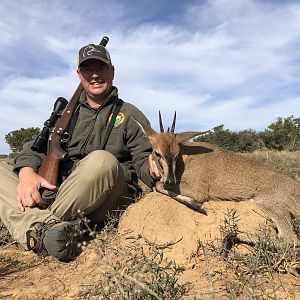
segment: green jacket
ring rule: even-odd
[[[153,180],[149,175],[149,168],[148,157],[152,151],[150,141],[143,133],[139,125],[130,117],[133,116],[136,120],[149,124],[149,122],[142,112],[130,103],[124,102],[119,112],[108,140],[105,149],[114,155],[119,161],[126,176],[127,183],[130,185],[137,183],[137,176],[146,184],[150,187],[153,186]],[[77,121],[72,133],[65,145],[65,148],[68,153],[68,157],[67,161],[62,162],[60,168],[60,178],[70,173],[75,166],[72,162],[76,162],[95,150],[99,149],[101,140],[105,135],[106,129],[113,111],[114,106],[118,100],[118,90],[114,86],[107,100],[100,108],[96,109],[91,108],[86,101],[86,92],[81,93],[80,102]],[[37,171],[45,154],[36,152],[30,149],[32,142],[25,144],[22,152],[18,154],[15,160],[14,169],[16,172],[23,167],[31,167]]]

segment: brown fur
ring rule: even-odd
[[[158,133],[146,125],[141,125],[145,133],[149,137],[153,147],[153,157],[159,168],[162,178],[162,182],[157,182],[156,190],[170,196],[192,208],[200,210],[201,203],[214,199],[233,201],[240,201],[252,199],[273,221],[277,227],[279,235],[285,238],[290,242],[299,244],[300,240],[294,232],[292,222],[293,218],[300,218],[300,183],[288,176],[278,172],[271,168],[249,159],[211,144],[198,142],[183,142],[203,133],[199,132],[187,132],[176,134],[170,132]]]

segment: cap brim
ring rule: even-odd
[[[98,56],[89,56],[87,57],[82,59],[78,65],[79,66],[85,61],[91,59],[96,59],[101,61],[107,64],[110,64],[110,61],[104,58],[102,58]]]

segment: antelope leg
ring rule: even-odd
[[[171,197],[172,198],[181,203],[194,210],[204,214],[207,215],[207,211],[203,208],[201,204],[195,201],[193,198],[185,196],[182,195],[169,190],[164,189],[163,185],[161,182],[157,182],[154,188],[154,190],[161,193]]]

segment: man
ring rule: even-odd
[[[114,70],[109,53],[105,47],[98,45],[90,44],[80,49],[77,73],[84,90],[81,95],[79,102],[79,106],[70,123],[69,138],[65,145],[65,149],[68,153],[68,160],[61,162],[59,173],[59,187],[54,186],[37,174],[38,169],[45,154],[31,150],[32,142],[25,144],[22,152],[17,155],[13,168],[5,164],[0,164],[0,218],[8,228],[12,236],[27,249],[49,254],[63,260],[73,259],[78,253],[77,245],[81,238],[81,224],[79,217],[83,215],[96,224],[101,224],[106,220],[107,212],[121,207],[126,201],[137,184],[138,177],[150,187],[154,184],[153,179],[157,177],[158,173],[157,169],[152,166],[150,143],[134,119],[143,122],[149,123],[145,116],[134,106],[119,99],[117,88],[113,86]],[[44,209],[40,192],[41,188],[52,190],[55,196],[52,203]],[[112,129],[104,146],[100,147],[115,109],[120,107]]]

